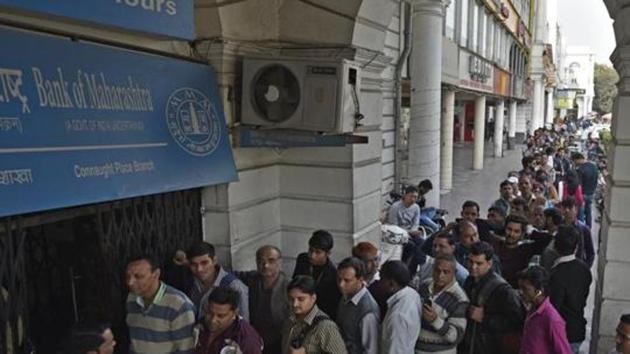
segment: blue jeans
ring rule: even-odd
[[[586,223],[589,228],[591,228],[592,224],[592,210],[593,194],[585,194],[584,197],[584,209],[583,207],[584,213],[584,218]]]
[[[429,207],[427,208],[423,208],[421,212],[420,219],[420,225],[424,226],[427,230],[427,234],[430,234],[439,230],[440,229],[440,225],[432,220],[436,213],[436,208]]]
[[[573,353],[574,354],[579,354],[580,352],[579,350],[582,342],[572,342],[574,343],[570,343],[571,349]]]

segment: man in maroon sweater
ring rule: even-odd
[[[200,334],[199,339],[199,343],[196,348],[195,354],[213,354],[220,353],[223,348],[230,346],[234,348],[239,348],[243,354],[261,354],[263,347],[263,341],[257,332],[248,322],[238,315],[239,293],[234,290],[227,288],[218,288],[209,295],[206,317],[204,317],[205,325]]]

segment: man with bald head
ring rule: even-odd
[[[256,253],[257,271],[235,272],[235,275],[241,279],[249,289],[250,322],[261,336],[265,344],[263,353],[281,353],[281,331],[283,322],[289,315],[289,305],[287,294],[288,277],[282,272],[282,257],[281,252],[276,246],[266,245],[259,248]]]
[[[459,222],[454,230],[458,240],[458,243],[455,249],[454,255],[457,261],[461,264],[468,264],[468,257],[470,253],[471,246],[480,240],[478,229],[476,224],[468,219],[464,219]],[[501,262],[495,254],[494,256],[492,268],[497,274],[501,275]]]

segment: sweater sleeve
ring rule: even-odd
[[[466,327],[467,320],[466,319],[466,314],[469,304],[466,302],[460,302],[455,308],[455,309],[445,320],[439,317],[431,324],[435,328],[437,333],[447,342],[451,344],[458,344],[463,338]]]
[[[362,353],[367,354],[378,354],[378,346],[379,330],[378,317],[375,313],[370,313],[363,317],[360,323],[361,338],[361,342],[363,349]]]

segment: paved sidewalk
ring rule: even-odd
[[[454,145],[453,162],[453,188],[449,193],[441,195],[441,208],[448,210],[447,221],[451,221],[460,216],[461,206],[466,200],[473,200],[479,203],[481,210],[481,217],[485,218],[488,207],[499,197],[499,184],[506,179],[508,171],[520,170],[522,154],[521,146],[517,146],[514,150],[504,150],[504,156],[500,158],[493,157],[493,142],[485,142],[484,169],[480,171],[472,170],[472,160],[473,148],[472,144]]]

